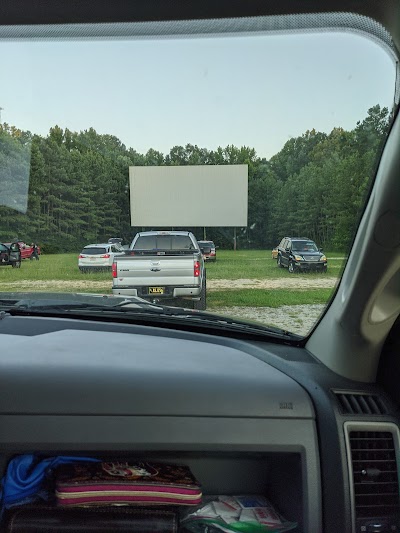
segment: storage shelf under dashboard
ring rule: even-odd
[[[304,470],[300,453],[255,452],[187,452],[165,451],[161,453],[156,451],[136,452],[129,450],[121,450],[117,452],[101,452],[97,450],[93,452],[84,451],[80,455],[100,458],[109,462],[114,460],[132,462],[142,461],[156,463],[162,462],[187,465],[201,485],[203,495],[229,495],[260,494],[266,496],[286,519],[298,523],[298,528],[293,531],[300,533],[316,531],[313,526],[308,526],[312,517],[306,516],[304,485]],[[72,453],[68,450],[54,450],[52,454],[48,449],[42,457],[51,457],[56,455],[78,455],[76,450]],[[2,475],[12,455],[3,454],[1,458]],[[40,450],[29,450],[33,453],[41,454]],[[6,531],[4,526],[0,531]]]

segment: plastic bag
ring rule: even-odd
[[[263,496],[257,495],[244,495],[242,496],[211,496],[204,498],[204,503],[202,507],[184,516],[181,520],[181,525],[193,533],[209,533],[221,531],[228,533],[282,533],[293,529],[297,527],[297,523],[285,520],[275,509],[268,499]]]

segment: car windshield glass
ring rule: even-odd
[[[177,235],[173,236],[167,235],[154,235],[152,236],[143,236],[139,237],[134,246],[134,249],[143,250],[173,250],[177,251],[182,250],[187,250],[194,249],[193,244],[189,236],[185,236]]]
[[[314,242],[310,241],[293,241],[292,250],[296,252],[316,252],[319,250],[318,249]]]
[[[295,17],[282,18],[277,32],[274,20],[256,17],[250,20],[179,21],[92,27],[84,25],[53,26],[43,30],[0,28],[1,79],[0,106],[0,239],[3,243],[17,241],[28,243],[13,269],[8,260],[0,261],[0,293],[27,291],[39,299],[41,292],[91,293],[143,298],[148,302],[195,309],[234,319],[251,321],[306,336],[321,317],[338,285],[393,117],[396,83],[396,66],[389,46],[346,26],[346,30],[292,32],[301,22]],[[96,257],[110,252],[105,243],[122,239],[123,251],[99,262]],[[29,243],[39,245],[34,253]]]
[[[81,255],[101,255],[106,253],[107,252],[106,248],[94,247],[90,247],[92,248],[84,248],[81,253],[83,254]]]

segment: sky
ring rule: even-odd
[[[388,52],[366,37],[349,33],[315,34],[179,39],[137,40],[124,41],[0,42],[0,93],[1,121],[45,136],[54,124],[77,132],[92,127],[98,132],[115,135],[127,146],[145,154],[150,147],[167,154],[173,146],[190,143],[211,149],[230,144],[255,148],[259,156],[269,158],[280,150],[288,139],[298,136],[311,129],[328,132],[334,127],[354,128],[357,121],[365,118],[368,109],[377,104],[392,108],[395,80],[395,66]]]

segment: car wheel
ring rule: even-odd
[[[292,261],[290,261],[289,264],[288,269],[289,273],[292,273],[290,274],[297,272],[297,269]]]
[[[277,263],[278,268],[283,268],[283,265],[281,261],[281,256],[279,255],[278,254]]]
[[[12,264],[12,268],[20,268],[21,266],[21,261],[16,261],[16,262]]]
[[[204,273],[204,277],[201,291],[200,296],[200,300],[198,301],[194,300],[193,303],[193,309],[202,310],[206,310],[206,280],[205,271]]]

